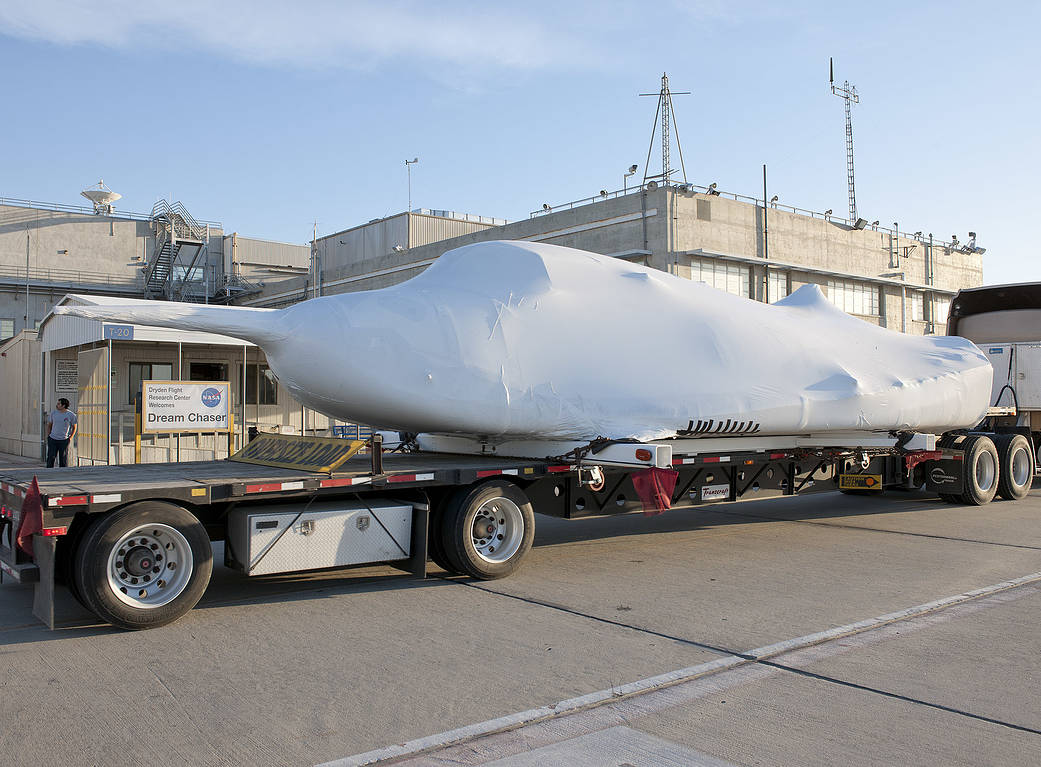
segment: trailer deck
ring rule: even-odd
[[[384,453],[383,473],[373,475],[370,457],[362,455],[351,458],[338,470],[325,473],[272,467],[226,460],[178,463],[72,467],[57,469],[10,469],[0,471],[0,498],[20,501],[36,476],[46,516],[55,521],[74,516],[77,511],[97,512],[135,500],[160,497],[201,505],[217,502],[247,500],[259,496],[306,494],[349,487],[394,485],[398,489],[467,483],[498,474],[513,474],[533,479],[550,473],[569,471],[571,466],[519,459],[464,455]]]

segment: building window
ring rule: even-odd
[[[748,298],[750,297],[750,267],[741,264],[719,260],[699,259],[691,259],[691,280],[700,281],[723,291]]]
[[[268,365],[246,364],[245,403],[251,405],[277,405],[277,384],[266,375],[269,369]],[[241,392],[241,377],[240,377],[239,386]]]
[[[14,319],[2,318],[0,321],[0,340],[5,340],[14,336]]]
[[[189,380],[194,381],[216,381],[214,382],[228,381],[228,367],[225,363],[191,362],[189,365]]]
[[[931,305],[931,312],[930,321],[939,326],[945,326],[948,318],[951,300],[947,297],[934,296]]]
[[[169,363],[151,363],[129,362],[129,382],[128,401],[132,404],[136,403],[141,390],[142,381],[151,380],[166,381],[173,380],[173,366]]]
[[[789,292],[788,277],[787,273],[773,270],[767,270],[767,297],[770,304],[788,296]]]
[[[864,283],[842,280],[828,280],[827,287],[827,295],[829,300],[839,308],[848,313],[852,314],[878,317],[879,313],[879,290],[877,286]]]
[[[910,305],[912,321],[925,321],[924,307],[925,308],[924,294],[916,291],[909,291],[908,298]]]

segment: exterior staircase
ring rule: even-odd
[[[165,298],[169,300],[190,300],[190,296],[198,292],[192,288],[197,283],[203,282],[196,273],[206,266],[209,238],[209,226],[199,224],[179,201],[171,203],[161,199],[154,206],[151,215],[151,221],[155,237],[155,247],[147,265],[144,278],[146,298]]]

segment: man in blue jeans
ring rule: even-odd
[[[68,463],[68,447],[71,440],[76,434],[78,421],[76,414],[69,409],[69,400],[65,398],[59,398],[57,404],[57,408],[49,413],[47,424],[48,437],[47,464],[48,469],[53,467],[57,456],[60,467],[66,467]]]

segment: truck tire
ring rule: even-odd
[[[443,525],[444,513],[441,508],[435,508],[430,512],[428,520],[428,556],[434,563],[450,574],[459,574],[452,566],[445,555],[443,539]]]
[[[443,548],[448,562],[456,572],[485,580],[502,578],[515,571],[526,553],[530,550],[534,536],[534,513],[529,500],[519,488],[509,482],[495,480],[483,484],[459,490],[445,506],[441,523]]]
[[[964,451],[965,490],[958,498],[965,505],[985,505],[993,499],[998,487],[999,459],[994,443],[989,437],[981,435],[973,435],[966,438],[958,447]]]
[[[162,626],[177,620],[196,605],[207,587],[212,570],[212,549],[208,535],[202,523],[186,509],[167,502],[148,501],[134,504],[101,516],[92,522],[76,549],[73,571],[76,587],[88,607],[100,618],[124,629],[144,629]]]
[[[1017,500],[1025,497],[1031,488],[1034,471],[1034,456],[1030,441],[1021,434],[999,435],[995,441],[999,456],[999,474],[997,494],[1007,500]]]

